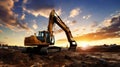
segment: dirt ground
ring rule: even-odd
[[[118,52],[82,52],[78,51],[74,52],[64,50],[64,51],[53,53],[51,53],[47,55],[43,55],[23,53],[22,52],[18,50],[6,49],[0,49],[0,67],[120,67],[120,53]]]

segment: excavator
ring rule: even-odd
[[[38,46],[33,48],[31,47],[30,47],[26,50],[29,52],[33,52],[34,54],[34,52],[49,53],[51,51],[55,51],[53,50],[57,51],[61,51],[61,47],[53,46],[52,47],[49,45],[54,45],[55,43],[55,38],[53,34],[55,32],[53,30],[54,24],[57,24],[65,33],[67,37],[68,43],[69,41],[70,47],[69,46],[68,50],[73,51],[75,51],[77,46],[77,44],[75,40],[74,40],[70,30],[66,25],[57,14],[55,11],[56,10],[52,10],[49,16],[49,20],[48,27],[47,31],[39,31],[37,35],[35,32],[35,34],[28,37],[25,37],[24,41],[24,45],[27,46]]]

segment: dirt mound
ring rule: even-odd
[[[85,52],[81,53],[83,52],[78,52],[64,51],[53,53],[51,53],[47,55],[43,55],[23,53],[22,52],[18,50],[6,49],[0,49],[0,67],[4,66],[13,67],[22,67],[20,66],[27,67],[120,67],[120,60],[118,59],[119,57],[120,58],[119,54],[120,56],[120,54],[116,53],[115,52],[115,56],[118,57],[116,58],[112,57],[112,54],[114,53],[99,53]],[[110,54],[110,57],[107,57],[107,55],[109,56]]]
[[[16,67],[21,67],[21,66],[25,67],[29,67],[35,63],[40,62],[41,62],[40,56],[36,55],[32,56],[31,54],[21,53],[23,52],[19,51],[8,49],[0,49],[0,58],[1,64],[0,65],[9,64],[10,65],[14,65]]]

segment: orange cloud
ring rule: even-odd
[[[0,29],[0,33],[3,33],[2,29],[1,31]]]

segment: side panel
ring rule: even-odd
[[[43,41],[38,40],[36,36],[32,35],[33,36],[27,37],[25,38],[24,43],[25,46],[35,46],[42,45],[40,46],[45,45],[49,45],[49,43],[41,42]]]

